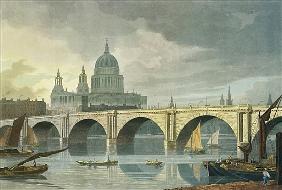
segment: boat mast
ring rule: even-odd
[[[281,95],[260,117],[260,111],[259,114],[258,122],[259,128],[259,160],[265,159],[267,157],[266,152],[266,123],[264,123],[270,119],[270,115],[273,108],[277,107],[278,108],[281,101],[282,95]]]
[[[193,139],[194,131],[192,131],[191,138],[191,142],[190,140],[191,146],[191,152],[193,152]]]
[[[211,147],[213,144],[213,133],[211,133]],[[214,121],[213,123],[212,121],[213,129],[215,129],[214,125]]]

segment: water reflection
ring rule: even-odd
[[[233,179],[221,178],[209,178],[206,169],[201,165],[201,161],[213,158],[217,159],[219,156],[223,157],[227,157],[229,149],[225,147],[221,148],[225,151],[215,151],[202,155],[185,155],[165,154],[164,143],[164,136],[157,134],[150,134],[147,130],[143,130],[143,134],[136,134],[132,143],[126,144],[119,146],[124,151],[118,152],[110,158],[118,161],[119,165],[110,167],[101,166],[97,168],[79,165],[74,161],[79,160],[97,160],[102,161],[107,158],[107,145],[106,136],[100,135],[101,136],[88,135],[86,143],[72,144],[68,150],[59,154],[44,158],[40,158],[37,162],[48,164],[49,170],[42,175],[47,178],[4,180],[0,183],[4,189],[20,189],[24,186],[27,189],[63,189],[142,189],[159,189],[172,188],[182,186],[212,183],[221,183],[230,181]],[[53,137],[42,143],[37,147],[37,151],[44,151],[57,149],[66,145],[62,144],[59,138]],[[157,159],[164,162],[163,167],[148,166],[144,163],[148,159],[152,160]],[[8,165],[18,160],[16,159],[0,159],[1,165]],[[236,148],[236,144],[233,146]]]
[[[35,146],[31,148],[33,151],[38,152],[52,151],[52,150],[60,148],[60,138],[58,137],[52,137],[50,138],[49,138],[45,141],[40,141],[38,142],[38,146]]]
[[[184,180],[189,184],[193,185],[204,184],[208,184],[209,180],[208,179],[208,173],[206,169],[202,164],[198,163],[194,164],[179,164],[177,165],[178,171],[183,180]]]
[[[164,148],[164,133],[156,123],[149,119],[140,117],[141,118],[136,118],[127,122],[119,133],[117,139],[117,155],[150,155],[154,154],[157,155],[161,155],[165,153]]]
[[[117,154],[120,155],[163,155],[165,154],[164,143],[164,136],[162,135],[136,135],[132,143],[120,144],[117,145]]]
[[[69,151],[71,156],[90,156],[101,155],[106,154],[106,136],[99,136],[95,137],[88,137],[86,143],[74,144],[73,144],[69,147]]]
[[[25,181],[31,179],[44,180],[48,180],[46,179],[48,178],[43,175],[40,175],[36,176],[29,176],[13,177],[2,177],[1,180],[5,180],[20,181]]]
[[[124,173],[128,176],[135,179],[142,180],[151,180],[156,176],[159,174],[160,174],[161,170],[163,170],[163,167],[147,166],[149,165],[143,164],[119,164],[119,166],[123,173]]]
[[[34,186],[41,186],[41,188],[47,187],[45,188],[60,189],[66,189],[62,187],[54,184],[52,183],[46,182],[48,181],[47,177],[43,176],[44,175],[40,175],[38,176],[31,176],[17,177],[1,178],[1,180],[9,180],[9,182],[11,182],[21,184],[27,186],[29,185]],[[7,188],[4,187],[2,182],[1,186],[1,190],[2,188],[4,189],[10,189],[10,186],[7,186]]]

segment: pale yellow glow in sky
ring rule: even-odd
[[[79,55],[74,53],[69,49],[64,41],[48,38],[47,35],[28,27],[15,28],[4,21],[2,24],[2,29],[3,41],[1,46],[3,55],[1,59],[3,72],[11,68],[12,63],[24,59],[24,64],[32,67],[35,69],[27,75],[22,75],[18,77],[14,83],[16,87],[28,86],[32,88],[34,91],[39,88],[44,88],[48,89],[42,94],[36,94],[36,97],[31,97],[29,98],[44,97],[49,101],[50,92],[54,84],[54,77],[59,67],[64,79],[64,86],[72,86],[74,91],[77,84],[78,78],[82,65],[85,65],[87,71],[93,71],[89,64],[85,63]],[[18,98],[15,94],[13,98]],[[91,73],[87,73],[89,77]],[[20,98],[26,98],[25,96]],[[3,89],[4,93],[5,89]]]

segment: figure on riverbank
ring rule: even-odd
[[[263,184],[266,185],[267,185],[269,178],[270,180],[270,175],[267,171],[265,167],[265,171],[263,171]]]

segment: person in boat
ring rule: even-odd
[[[231,159],[232,161],[232,156],[230,154],[226,160],[226,164],[227,163],[233,164],[232,163]]]
[[[216,160],[216,163],[221,163],[222,162],[221,158],[220,158]]]
[[[108,155],[106,160],[103,162],[109,162],[107,163],[111,162],[110,157],[109,159],[109,155]]]
[[[266,185],[267,185],[268,182],[270,178],[270,174],[268,173],[266,167],[263,172],[263,184]]]

